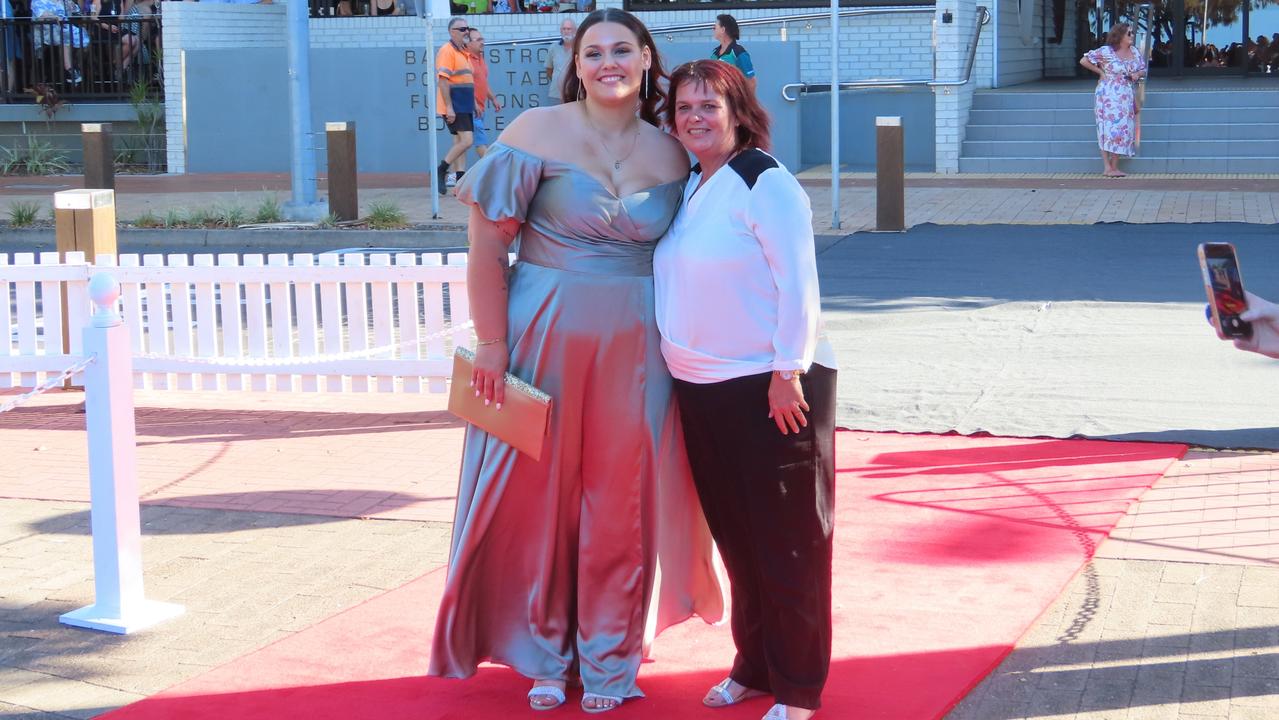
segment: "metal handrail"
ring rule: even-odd
[[[962,86],[970,82],[976,54],[980,40],[982,27],[991,21],[992,15],[985,6],[977,6],[978,15],[975,33],[969,48],[968,56],[962,78],[957,80],[942,81],[935,79],[871,79],[839,83],[839,90],[906,87],[913,86],[942,87],[955,87]],[[806,94],[810,92],[831,92],[831,84],[816,84],[799,82],[784,85],[781,92],[784,99],[790,102],[798,102],[800,94]],[[791,90],[797,90],[798,94],[792,95]],[[935,12],[934,8],[929,8],[927,12]]]
[[[1142,34],[1139,51],[1142,55],[1148,71],[1152,56],[1155,27],[1155,19],[1152,3],[1142,3],[1136,6],[1136,16],[1134,20],[1134,29]],[[1139,103],[1144,103],[1146,83],[1146,74],[1138,83],[1137,90]],[[1145,20],[1144,27],[1141,21],[1143,15]]]
[[[911,5],[905,6],[858,8],[839,11],[840,17],[921,13],[921,12],[934,13],[936,9],[933,5]],[[750,26],[819,20],[828,20],[832,15],[828,12],[813,12],[788,15],[737,19],[738,26]],[[718,21],[711,21],[650,28],[650,32],[653,36],[670,35],[687,32],[712,30]],[[486,47],[533,45],[547,44],[561,41],[560,35],[542,37],[486,42]]]

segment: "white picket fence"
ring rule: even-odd
[[[464,254],[425,253],[369,254],[351,253],[245,255],[242,264],[237,254],[102,255],[90,266],[81,253],[68,253],[65,263],[54,253],[17,253],[12,258],[0,253],[0,296],[7,306],[0,314],[0,387],[33,387],[77,361],[81,353],[80,331],[91,315],[87,283],[93,273],[107,267],[121,285],[120,311],[131,337],[136,388],[196,390],[265,390],[319,392],[445,392],[453,347],[471,340]],[[65,341],[62,335],[64,314],[72,331]]]

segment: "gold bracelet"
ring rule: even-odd
[[[505,338],[497,338],[489,340],[481,340],[477,338],[476,346],[482,346],[496,344],[502,342],[504,342]]]

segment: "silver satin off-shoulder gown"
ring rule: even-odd
[[[429,673],[449,677],[469,677],[485,659],[509,666],[532,679],[561,679],[579,674],[587,691],[622,697],[643,696],[635,681],[648,641],[663,628],[696,614],[713,623],[722,619],[724,597],[712,557],[712,542],[691,481],[672,399],[672,382],[661,355],[654,315],[652,253],[680,207],[683,180],[618,197],[581,169],[569,163],[545,159],[499,143],[463,178],[457,196],[493,220],[513,218],[523,223],[509,283],[508,343],[511,350],[510,371],[553,396],[550,431],[541,460],[536,462],[475,427],[467,428],[447,580],[436,625]]]

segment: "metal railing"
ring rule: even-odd
[[[830,11],[824,11],[751,18],[737,18],[738,27],[743,27],[829,20],[831,16]],[[854,8],[839,11],[840,18],[874,15],[907,14],[924,12],[931,13],[935,12],[935,5],[907,5],[901,6]],[[673,40],[672,35],[689,32],[705,32],[713,29],[718,21],[711,21],[654,27],[648,28],[653,37],[666,36],[668,40]],[[508,40],[494,40],[486,42],[486,47],[534,45],[540,45],[558,42],[562,39],[558,35]]]
[[[625,9],[632,12],[686,10],[705,10],[712,9],[718,12],[727,12],[735,10],[780,9],[792,10],[797,9],[824,9],[828,18],[831,4],[828,0],[712,0],[653,0],[626,0],[624,4]],[[902,0],[840,0],[840,5],[847,7],[866,7],[908,5],[918,4],[918,0],[914,2],[902,2]]]
[[[0,19],[0,58],[14,57],[7,62],[0,62],[0,101],[8,103],[56,103],[59,99],[127,101],[136,84],[142,83],[153,97],[164,94],[160,56],[160,17],[153,15],[119,17],[101,17],[77,16],[66,19],[49,17]]]
[[[961,78],[954,80],[939,80],[935,77],[930,79],[869,79],[839,83],[839,91],[861,89],[894,88],[916,86],[939,87],[958,87],[970,82],[983,26],[989,23],[992,17],[990,11],[984,6],[978,6],[976,23],[974,35],[969,45],[965,66]],[[796,103],[801,95],[812,93],[831,92],[832,84],[806,83],[801,82],[784,85],[782,89],[783,99]],[[934,31],[933,40],[934,67],[936,55],[936,35]],[[911,12],[936,12],[932,7],[922,10],[916,9]]]
[[[416,6],[416,0],[393,0],[379,3],[374,0],[309,0],[309,18],[365,17],[399,15],[414,16],[420,11]],[[559,12],[579,12],[576,0],[508,0],[511,13],[520,14],[554,13]],[[510,13],[495,13],[492,9],[493,2],[489,2],[489,10],[482,13],[473,13],[465,3],[455,1],[450,3],[450,14],[455,15],[493,15]],[[587,11],[594,10],[597,4],[593,0],[587,7]]]

